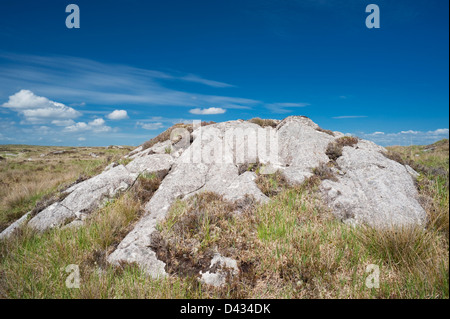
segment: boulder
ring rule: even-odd
[[[85,212],[90,212],[100,206],[105,199],[112,198],[117,192],[126,190],[133,183],[138,174],[131,174],[123,165],[119,165],[103,173],[85,181],[75,185],[70,189],[70,193],[64,200],[53,204],[39,213],[28,222],[28,226],[40,231],[62,225],[77,218],[77,214]]]
[[[419,203],[418,194],[414,180],[414,172],[411,168],[389,159],[382,154],[387,150],[371,142],[361,140],[355,147],[345,146],[343,150],[343,155],[337,159],[338,168],[336,176],[338,181],[324,180],[321,185],[321,189],[327,202],[336,216],[345,222],[353,224],[364,224],[374,227],[380,228],[396,226],[425,225],[426,221],[426,213]]]

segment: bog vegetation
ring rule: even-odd
[[[129,231],[143,213],[143,207],[160,183],[156,176],[142,176],[132,189],[112,200],[91,215],[84,225],[78,228],[62,228],[39,234],[25,228],[8,240],[0,242],[0,297],[5,298],[449,298],[449,193],[448,188],[449,154],[448,139],[429,146],[391,147],[387,156],[412,166],[420,173],[417,184],[423,206],[427,211],[429,221],[425,228],[412,228],[375,230],[362,226],[353,227],[337,221],[323,202],[317,192],[321,179],[330,178],[326,167],[319,168],[316,174],[301,185],[290,187],[285,183],[282,174],[259,175],[259,166],[246,167],[258,175],[257,184],[271,199],[267,204],[257,204],[250,198],[237,202],[230,202],[215,193],[206,192],[174,203],[166,219],[158,224],[158,232],[151,242],[160,259],[165,261],[169,277],[162,279],[151,279],[134,264],[108,265],[106,257]],[[101,152],[82,148],[67,154],[55,154],[39,159],[42,148],[27,155],[39,161],[28,161],[0,153],[5,159],[1,161],[1,222],[4,226],[34,206],[42,197],[83,174],[87,176],[97,173],[107,164],[106,157],[123,155],[120,150],[104,150],[101,158],[86,157],[89,152]],[[240,272],[239,276],[229,279],[225,287],[213,288],[197,281],[200,270],[207,265],[215,251],[237,260]],[[80,265],[81,281],[79,289],[68,289],[65,284],[67,273],[61,270],[70,264]],[[368,288],[366,267],[372,263],[380,267],[380,288]],[[333,155],[338,155],[340,145],[333,145]],[[343,140],[343,144],[358,141]]]

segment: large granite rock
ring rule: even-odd
[[[126,166],[112,166],[99,175],[69,188],[65,199],[51,205],[35,216],[26,215],[3,232],[0,237],[7,237],[30,218],[28,225],[41,231],[49,228],[63,225],[74,220],[78,223],[83,215],[100,206],[103,200],[129,188],[140,173],[147,172],[165,176],[159,188],[145,206],[146,213],[108,258],[109,263],[135,262],[153,277],[166,276],[165,263],[158,259],[151,247],[151,239],[158,222],[165,218],[174,201],[192,196],[200,192],[210,191],[222,194],[226,200],[237,201],[249,195],[261,203],[269,200],[255,184],[256,174],[239,168],[258,162],[266,166],[259,173],[270,173],[280,169],[291,184],[301,183],[313,174],[313,169],[331,161],[327,154],[327,147],[342,137],[343,133],[326,131],[306,117],[295,116],[286,118],[275,127],[266,127],[240,120],[221,123],[197,128],[192,132],[179,132],[176,139],[158,143],[145,150],[139,147],[127,156],[134,160]],[[353,224],[365,224],[375,227],[422,225],[426,222],[426,213],[419,203],[414,179],[418,176],[412,169],[389,159],[383,155],[385,149],[370,142],[359,139],[356,145],[342,147],[342,155],[337,157],[332,170],[336,178],[323,180],[320,187],[321,194],[335,215],[345,222]],[[219,285],[223,279],[220,274],[205,273],[202,280]]]
[[[120,264],[121,261],[136,262],[152,276],[156,277],[166,275],[164,262],[158,260],[155,254],[150,247],[152,234],[156,231],[156,224],[166,216],[172,203],[177,199],[186,198],[200,192],[211,191],[221,194],[224,198],[232,201],[242,199],[247,195],[252,195],[257,201],[265,201],[269,200],[259,189],[253,180],[257,177],[250,172],[239,175],[236,155],[237,150],[244,152],[242,144],[232,143],[244,135],[245,129],[252,130],[256,133],[261,127],[247,122],[233,121],[205,127],[195,132],[193,144],[177,159],[170,172],[165,178],[158,189],[145,207],[146,214],[123,240],[112,254],[108,257],[108,261],[114,264]],[[250,156],[250,160],[256,162],[257,156]],[[249,158],[242,158],[243,162],[248,162]],[[226,137],[226,133],[231,135]]]

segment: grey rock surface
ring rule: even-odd
[[[22,226],[25,225],[29,218],[30,218],[31,212],[28,212],[5,229],[0,233],[0,240],[3,239],[9,238],[14,232]]]
[[[173,164],[173,160],[171,156],[166,154],[156,154],[140,157],[138,157],[129,163],[126,167],[127,171],[131,174],[154,173],[161,177],[165,176],[165,175],[169,170]]]
[[[321,189],[334,214],[345,222],[353,224],[366,224],[370,226],[379,228],[397,226],[424,225],[426,221],[426,213],[419,203],[418,194],[411,171],[412,169],[387,158],[382,153],[384,149],[368,141],[360,141],[356,147],[344,147],[342,156],[336,160],[340,168],[337,181],[326,180],[322,182]]]

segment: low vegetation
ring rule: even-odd
[[[159,182],[158,176],[144,174],[132,188],[97,211],[79,228],[56,229],[42,234],[35,234],[26,228],[9,240],[0,242],[0,297],[5,298],[449,298],[448,181],[441,180],[441,175],[421,172],[417,183],[429,217],[429,224],[424,228],[407,228],[376,230],[363,226],[352,227],[336,220],[318,194],[318,186],[326,174],[318,172],[300,186],[286,187],[276,175],[260,175],[265,189],[272,199],[266,204],[256,204],[250,197],[238,203],[228,201],[218,194],[208,192],[198,194],[186,200],[178,200],[172,206],[166,219],[158,224],[158,232],[152,239],[152,246],[162,260],[166,261],[169,277],[157,280],[146,276],[135,264],[110,265],[106,263],[106,257],[129,231],[142,214],[142,205],[151,197]],[[240,271],[238,277],[229,277],[225,288],[214,288],[198,282],[199,271],[207,268],[214,252],[236,259]],[[413,148],[393,148],[402,158],[427,167],[438,167],[448,171],[448,153],[441,152],[441,146],[430,151],[421,147],[420,152]],[[79,265],[81,276],[80,289],[69,289],[64,285],[68,275],[64,270],[70,264]],[[379,268],[380,274],[379,288],[370,288],[366,285],[372,264]],[[259,173],[260,165],[245,168]],[[350,140],[342,140],[343,144],[352,144]],[[139,188],[144,190],[139,196]]]
[[[176,129],[185,129],[190,133],[194,132],[193,131],[193,124],[191,124],[177,123],[160,134],[146,142],[142,144],[143,150],[150,148],[156,144],[162,142],[169,140],[171,136],[172,131]],[[201,122],[201,126],[205,126],[213,124],[215,124],[215,122],[211,121],[209,122]]]

